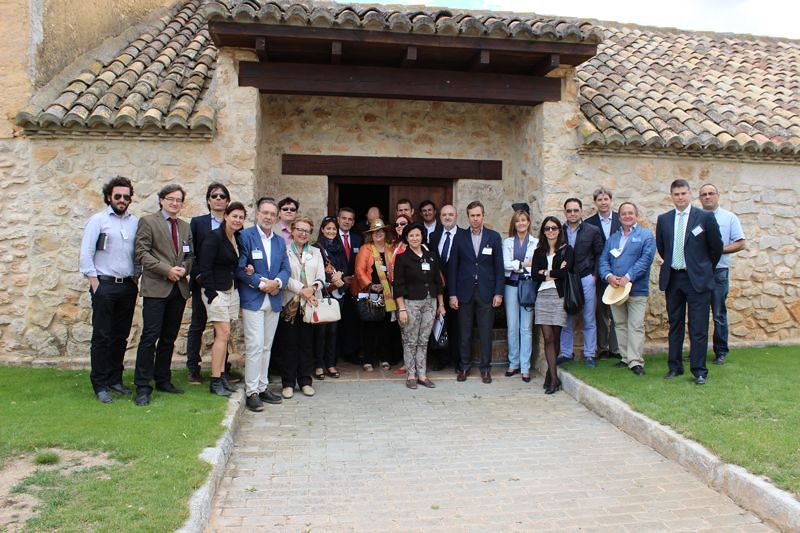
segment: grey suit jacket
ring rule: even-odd
[[[166,277],[173,266],[182,266],[186,268],[187,276],[191,271],[195,253],[192,233],[189,224],[178,218],[179,248],[177,255],[174,246],[170,226],[160,211],[141,218],[137,230],[135,244],[135,260],[142,265],[141,287],[140,291],[143,297],[166,298],[172,290],[174,283]],[[188,298],[190,293],[188,279],[185,277],[178,282],[178,286],[184,298]]]

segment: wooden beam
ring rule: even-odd
[[[416,46],[408,46],[406,49],[406,53],[403,62],[403,67],[413,67],[417,65],[418,50]]]
[[[490,63],[490,50],[482,50],[474,56],[470,63],[469,71],[478,72],[483,71],[487,69]]]
[[[341,63],[342,55],[342,45],[341,41],[332,41],[331,44],[331,63],[337,65]]]
[[[268,61],[268,56],[266,46],[266,37],[257,37],[255,41],[255,50],[259,61],[266,62]]]
[[[558,101],[560,97],[560,79],[527,76],[432,70],[404,69],[385,67],[316,65],[312,64],[239,62],[239,87],[255,87],[266,93],[362,97],[525,105],[533,106],[546,101]]]
[[[551,71],[560,66],[560,54],[548,54],[540,61],[535,65],[531,71],[531,74],[535,76],[544,76]]]
[[[408,178],[457,179],[471,179],[498,180],[502,179],[502,160],[484,160],[428,158],[348,156],[285,154],[282,157],[282,166],[281,173],[285,175],[315,175],[365,177]]]
[[[257,23],[241,23],[221,21],[211,21],[209,27],[213,41],[218,46],[252,47],[253,39],[260,36],[267,37],[293,38],[312,41],[332,41],[389,44],[406,46],[482,50],[505,52],[546,53],[579,56],[586,60],[596,55],[597,45],[584,43],[569,43],[561,41],[532,41],[528,40],[400,33],[384,31],[372,31],[302,26],[277,25]]]

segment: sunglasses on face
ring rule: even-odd
[[[131,195],[125,194],[113,194],[113,199],[118,201],[118,200],[122,199],[126,201],[131,201]]]
[[[403,227],[407,225],[407,222],[399,222],[395,224],[399,227]]]
[[[542,229],[546,232],[551,231],[558,231],[560,227],[556,226],[546,226]]]
[[[580,209],[565,209],[565,212],[568,214],[572,214],[579,213],[580,211]]]
[[[225,200],[229,197],[223,193],[213,193],[208,197],[211,199],[219,200],[220,199]]]
[[[281,211],[288,212],[296,212],[298,208],[285,206],[281,208]]]

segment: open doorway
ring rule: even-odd
[[[360,227],[365,224],[367,212],[369,208],[374,206],[378,207],[385,218],[389,208],[389,186],[385,185],[369,183],[353,184],[347,184],[343,183],[338,186],[337,201],[336,207],[329,212],[335,213],[339,207],[346,206],[353,208],[355,211],[356,226]]]

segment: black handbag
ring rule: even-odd
[[[585,302],[584,299],[582,283],[579,274],[569,271],[564,279],[564,309],[568,315],[576,315],[581,312]]]
[[[524,278],[520,278],[518,282],[518,302],[521,307],[525,308],[526,311],[530,311],[534,309],[536,300],[538,295],[538,291],[540,286],[540,282],[532,279],[529,277]]]
[[[435,326],[430,336],[428,345],[430,350],[439,351],[443,351],[449,349],[449,338],[447,330],[446,323],[443,323],[441,331],[438,340],[435,335]]]
[[[374,293],[370,292],[366,297],[357,298],[355,303],[357,312],[360,319],[367,322],[377,322],[383,320],[386,314],[385,301],[384,303],[383,296],[379,293]]]

